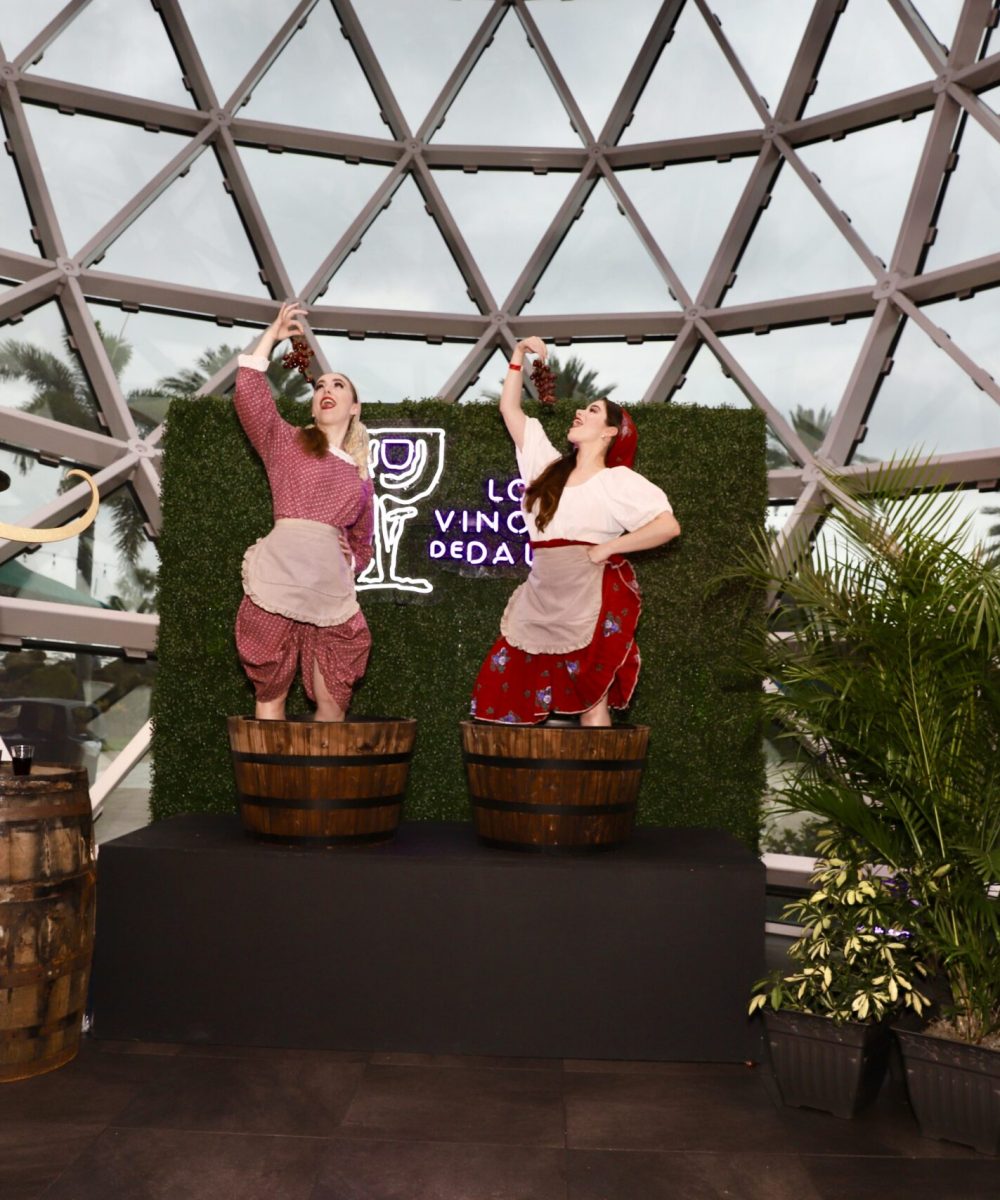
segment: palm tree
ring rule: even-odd
[[[831,423],[833,415],[825,406],[817,410],[799,405],[790,413],[790,422],[795,431],[808,449],[815,453],[822,444]],[[777,469],[796,465],[784,446],[768,425],[767,436],[766,462],[768,469]]]

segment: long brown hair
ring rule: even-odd
[[[312,423],[299,429],[297,435],[300,446],[309,454],[320,459],[324,458],[329,451],[329,443],[327,437],[316,424]],[[337,372],[347,383],[351,389],[353,398],[352,403],[358,402],[357,388],[347,376]],[[352,422],[357,419],[356,415],[352,417]]]
[[[535,510],[535,523],[540,532],[544,531],[554,517],[568,478],[576,464],[576,448],[572,447],[569,452],[549,465],[525,490],[523,502],[526,511]],[[616,430],[621,428],[623,417],[622,408],[605,397],[606,424],[614,426]],[[613,438],[608,441],[605,454],[614,442]]]

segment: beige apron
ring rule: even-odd
[[[514,591],[501,618],[501,632],[510,644],[532,654],[564,654],[590,644],[600,611],[604,565],[591,563],[587,544],[536,549],[531,573],[526,581]]]
[[[267,536],[254,543],[245,553],[242,570],[244,591],[249,598],[262,609],[302,622],[322,627],[340,625],[359,611],[352,568],[340,546],[338,528],[322,523],[303,519],[281,518]]]

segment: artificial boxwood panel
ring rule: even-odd
[[[684,532],[672,545],[633,556],[644,597],[638,634],[644,669],[627,719],[651,725],[651,750],[640,799],[641,822],[719,827],[756,846],[763,767],[760,745],[759,680],[740,667],[737,638],[748,600],[740,585],[711,583],[734,550],[762,527],[766,500],[763,416],[755,411],[661,406],[632,409],[640,434],[637,469],[666,489]],[[224,721],[229,714],[253,714],[253,696],[236,657],[232,628],[242,593],[240,567],[245,548],[272,527],[267,477],[226,400],[208,398],[176,402],[170,409],[163,470],[158,669],[154,698],[154,764],[152,810],[155,818],[191,811],[231,811],[236,803]],[[392,405],[366,404],[365,421],[374,432],[381,426],[438,427],[446,431],[445,465],[439,485],[407,525],[400,544],[396,574],[431,580],[432,594],[370,589],[359,595],[374,638],[370,665],[353,701],[352,714],[415,716],[420,722],[405,814],[410,819],[465,819],[468,815],[458,733],[479,664],[496,635],[503,606],[527,568],[481,566],[428,556],[457,539],[464,511],[491,510],[485,483],[492,479],[494,496],[516,473],[513,449],[495,406],[454,406],[430,400]],[[561,445],[573,411],[568,403],[538,412],[555,444]],[[298,683],[289,702],[289,714],[308,711]],[[282,408],[290,420],[304,420],[301,405]],[[488,534],[479,539],[495,548],[498,539]]]

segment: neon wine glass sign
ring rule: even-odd
[[[438,486],[444,469],[445,431],[439,428],[380,427],[370,429],[369,471],[375,485],[375,514],[372,561],[358,577],[358,590],[389,589],[426,594],[433,590],[431,580],[402,575],[398,561],[407,523],[419,513],[418,502],[429,498]],[[532,562],[520,503],[524,488],[523,480],[486,480],[484,490],[489,509],[433,509],[435,535],[427,544],[429,559],[478,566],[516,566]]]

